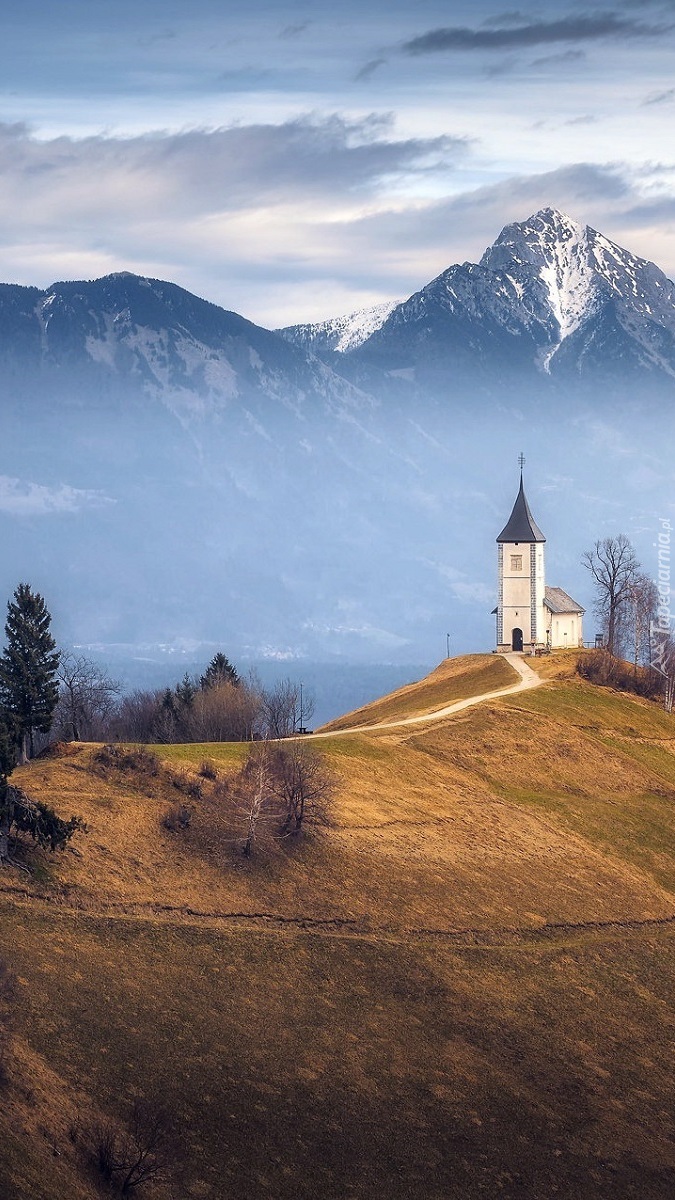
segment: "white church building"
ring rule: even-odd
[[[498,651],[536,651],[583,646],[583,609],[562,588],[547,586],[545,580],[545,537],[534,520],[524,492],[521,457],[520,488],[509,519],[497,538],[498,556],[498,606],[492,611],[496,618],[496,647]]]

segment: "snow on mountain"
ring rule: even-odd
[[[508,225],[481,258],[481,266],[493,273],[504,273],[526,292],[533,291],[537,277],[544,285],[548,310],[558,329],[541,360],[545,370],[550,370],[553,357],[568,338],[611,306],[623,331],[641,344],[645,362],[675,375],[675,366],[671,355],[663,356],[654,344],[653,325],[660,325],[672,338],[675,333],[675,286],[654,264],[629,253],[590,227],[581,225],[555,209],[545,208],[525,222]]]
[[[303,324],[287,327],[277,330],[280,335],[309,352],[320,354],[329,351],[340,353],[346,353],[359,347],[375,332],[383,325],[389,315],[396,306],[396,302],[387,302],[369,308],[365,308],[344,316],[313,324]]]
[[[283,329],[284,336],[303,348],[344,358],[343,373],[358,379],[358,368],[380,368],[391,378],[414,380],[417,386],[440,388],[460,377],[478,380],[493,376],[499,383],[516,373],[587,376],[637,373],[671,377],[675,375],[675,286],[654,264],[632,254],[588,226],[583,226],[554,208],[544,208],[527,220],[507,225],[478,262],[453,265],[402,304],[377,309],[371,332],[363,316]]]
[[[514,266],[528,270],[534,267],[545,287],[550,310],[559,327],[559,341],[563,340],[580,325],[594,300],[594,286],[588,251],[591,231],[551,208],[535,215],[529,222],[507,226],[481,259],[481,266],[492,272],[504,272],[511,278],[521,297],[524,293],[524,285],[515,278]]]

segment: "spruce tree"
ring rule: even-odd
[[[227,684],[235,687],[239,686],[240,680],[236,669],[222,652],[218,652],[211,661],[199,682],[201,690],[207,690]]]
[[[48,732],[58,698],[58,685],[56,676],[59,660],[56,644],[50,632],[51,617],[41,594],[32,592],[28,584],[19,584],[14,594],[14,600],[9,602],[5,632],[7,645],[0,659],[0,705],[8,722],[15,729],[20,762],[26,762],[28,757],[33,755],[33,739],[35,731]]]

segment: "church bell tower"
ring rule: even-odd
[[[495,611],[497,620],[496,642],[498,651],[518,651],[546,644],[545,617],[545,570],[544,549],[546,538],[533,519],[524,491],[523,480],[524,455],[519,456],[520,474],[520,487],[509,519],[497,538],[498,556],[498,604]]]

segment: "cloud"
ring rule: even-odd
[[[140,136],[36,139],[23,124],[0,126],[0,279],[46,287],[55,279],[92,278],[122,269],[171,281],[262,324],[273,327],[334,316],[384,301],[404,299],[454,262],[477,261],[507,222],[522,220],[544,205],[558,206],[671,273],[675,267],[675,202],[670,168],[651,165],[642,172],[620,163],[577,163],[533,174],[513,172],[509,177],[480,187],[476,148],[462,136],[398,137],[390,119],[301,118],[280,123]]]
[[[643,101],[643,106],[657,105],[667,103],[672,103],[675,99],[675,87],[656,93],[652,94]]]
[[[137,45],[144,49],[148,49],[158,44],[175,40],[177,36],[176,32],[171,29],[167,29],[162,32],[150,34],[146,36],[142,36],[137,39]]]
[[[454,263],[476,262],[506,224],[527,219],[534,212],[549,205],[559,208],[581,223],[588,224],[635,253],[653,261],[671,277],[675,267],[675,200],[666,175],[662,183],[651,168],[639,171],[622,164],[579,163],[532,175],[516,174],[499,182],[438,200],[366,215],[340,230],[340,250],[344,264],[368,261],[370,286],[380,294],[409,295]],[[324,256],[335,253],[334,230],[324,229]]]
[[[462,51],[520,49],[563,42],[593,41],[610,37],[625,40],[658,36],[671,29],[672,25],[650,25],[611,13],[589,16],[568,16],[552,21],[535,21],[495,28],[446,27],[435,29],[402,43],[400,49],[409,56],[450,51]]]
[[[39,140],[22,124],[0,126],[0,279],[47,286],[56,278],[93,277],[124,269],[168,279],[264,322],[269,316],[264,306],[251,313],[248,296],[257,289],[267,304],[266,280],[273,284],[282,278],[298,289],[311,277],[326,279],[328,264],[320,249],[324,224],[336,229],[382,204],[442,181],[470,151],[470,140],[461,136],[397,137],[391,118],[380,116],[351,120],[330,116],[324,119],[303,117],[276,124],[254,124],[172,134],[159,132],[126,138],[109,136]]]
[[[74,513],[84,508],[99,507],[115,502],[100,491],[77,489],[65,483],[52,487],[18,479],[10,476],[0,475],[0,512],[12,516],[26,517],[43,516],[66,513]]]
[[[580,50],[569,50],[560,53],[546,56],[533,60],[531,64],[532,67],[542,67],[566,65],[585,60],[586,56],[585,52]]]
[[[38,222],[41,212],[45,220],[67,200],[75,221],[105,212],[117,224],[146,210],[156,221],[159,205],[174,213],[204,214],[296,198],[298,193],[340,196],[357,191],[375,192],[385,180],[450,166],[469,146],[469,138],[446,136],[401,139],[394,137],[391,118],[377,115],[354,121],[331,115],[326,118],[301,117],[279,124],[254,124],[168,134],[157,132],[126,138],[105,136],[38,140],[22,125],[0,125],[0,211],[7,220],[15,204],[27,205]]]
[[[580,163],[533,175],[516,175],[492,185],[467,190],[460,194],[406,209],[399,208],[364,218],[352,226],[352,232],[359,230],[364,242],[371,240],[375,248],[384,243],[396,247],[401,255],[413,248],[413,231],[416,230],[413,252],[419,254],[426,245],[437,247],[444,241],[452,254],[456,250],[458,256],[449,258],[445,265],[468,258],[475,261],[503,225],[511,221],[524,219],[539,208],[550,205],[567,210],[572,217],[583,219],[586,214],[601,210],[605,213],[635,197],[626,171],[617,165],[601,165]],[[451,231],[456,231],[456,241],[451,238]]]
[[[527,16],[521,10],[511,10],[491,16],[484,21],[483,25],[488,26],[499,27],[522,24],[527,22]]]
[[[368,80],[381,66],[386,64],[388,60],[383,57],[378,57],[368,62],[355,74],[354,79],[358,81]]]
[[[297,37],[308,29],[310,23],[308,20],[303,22],[294,24],[290,24],[283,28],[279,34],[280,38],[284,39]]]

